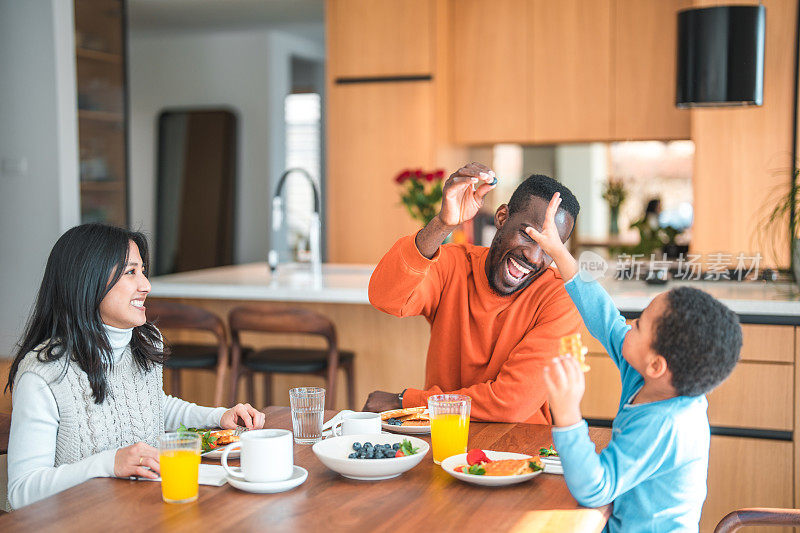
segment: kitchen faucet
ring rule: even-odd
[[[320,196],[317,184],[309,173],[303,168],[295,167],[286,170],[280,177],[272,201],[272,237],[281,228],[284,216],[284,205],[282,197],[282,191],[287,177],[294,172],[299,172],[306,178],[312,187],[314,198],[314,210],[311,217],[309,232],[309,246],[311,257],[311,268],[314,278],[317,283],[321,282],[321,237]],[[279,262],[278,252],[271,246],[268,255],[268,262],[271,273],[274,275]]]

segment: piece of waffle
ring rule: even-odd
[[[585,357],[588,352],[588,348],[583,345],[580,334],[575,334],[563,337],[560,340],[559,356],[569,355],[577,359],[583,372],[588,372],[590,368],[585,361]]]

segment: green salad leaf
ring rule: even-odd
[[[215,444],[217,440],[217,437],[212,436],[210,431],[208,431],[196,428],[187,428],[182,422],[177,429],[177,433],[193,433],[199,435],[201,438],[201,444],[202,452],[207,452],[216,448]]]
[[[408,456],[409,455],[413,455],[417,453],[419,449],[415,447],[413,447],[411,442],[406,439],[402,439],[404,440],[400,444],[400,449],[404,455]]]
[[[534,461],[529,461],[529,467],[535,472],[542,470],[543,470],[543,467],[538,464],[538,462]]]
[[[482,464],[481,465],[480,463],[469,466],[468,471],[469,474],[480,475],[485,475],[486,471]]]
[[[539,453],[540,457],[548,457],[552,456],[557,457],[559,456],[558,452],[555,450],[553,446],[549,447],[551,448],[540,448]]]

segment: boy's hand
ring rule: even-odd
[[[562,200],[560,193],[556,192],[552,197],[545,214],[545,218],[541,232],[528,225],[525,230],[528,236],[539,244],[542,250],[554,260],[562,276],[565,281],[572,279],[577,272],[577,264],[575,260],[571,255],[562,240],[555,222],[555,217]]]
[[[585,390],[585,384],[584,375],[577,360],[570,356],[561,356],[553,359],[552,364],[544,369],[544,379],[548,393],[548,398],[556,426],[565,427],[578,423],[582,418],[580,410],[580,402]]]

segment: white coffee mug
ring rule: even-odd
[[[348,412],[342,414],[341,419],[334,424],[331,429],[334,436],[364,434],[381,434],[381,419],[379,413],[365,412]]]
[[[245,432],[240,436],[240,441],[227,446],[222,454],[221,463],[225,470],[231,477],[249,482],[260,483],[285,480],[291,478],[293,471],[293,437],[290,431],[278,429],[264,429]],[[241,448],[241,455],[240,460],[241,468],[235,469],[228,466],[227,462],[229,453],[236,448]]]

